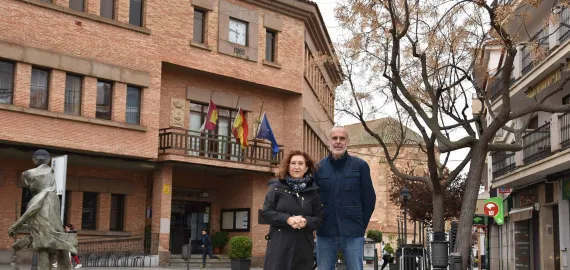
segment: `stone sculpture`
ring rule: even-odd
[[[25,171],[22,175],[22,180],[25,186],[29,188],[34,195],[28,204],[26,212],[9,228],[8,235],[15,238],[17,235],[17,230],[27,223],[30,233],[30,235],[16,241],[12,248],[16,251],[27,249],[31,249],[38,253],[38,269],[43,270],[51,270],[53,262],[57,261],[58,266],[57,270],[66,269],[70,269],[70,265],[69,252],[77,254],[77,241],[76,234],[65,234],[60,215],[61,212],[59,198],[56,192],[56,183],[53,171],[49,165],[50,158],[49,153],[44,150],[37,150],[32,157],[34,164],[38,167]]]

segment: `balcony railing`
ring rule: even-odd
[[[536,59],[534,59],[531,50],[531,46],[527,44],[522,50],[522,74],[523,76],[533,69]],[[538,42],[539,49],[548,51],[549,47],[548,36],[548,29],[541,29],[528,43]]]
[[[570,10],[569,8],[565,8],[561,11],[560,16],[559,41],[560,43],[561,44],[570,38]]]
[[[523,136],[523,146],[524,164],[526,165],[535,162],[551,155],[551,144],[550,127],[550,123],[546,123],[546,124]]]
[[[497,98],[502,92],[502,80],[503,68],[499,69],[493,78],[493,80],[490,86],[491,88],[492,94],[491,99],[493,100]]]
[[[492,154],[492,167],[493,179],[506,174],[516,169],[515,154],[514,152],[509,152],[502,151]]]
[[[560,140],[561,146],[564,150],[565,149],[570,147],[570,113],[566,113],[566,114],[559,116],[560,136]]]
[[[244,149],[237,143],[235,138],[228,136],[204,133],[176,128],[166,128],[159,131],[159,150],[163,153],[179,154],[191,156],[197,156],[207,158],[231,161],[232,162],[246,163],[260,165],[273,166],[279,164],[283,158],[283,151],[281,147],[278,153],[273,158],[271,144],[261,140],[248,140],[248,146]]]

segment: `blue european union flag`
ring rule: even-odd
[[[263,114],[262,120],[259,127],[258,132],[256,137],[266,139],[270,141],[272,146],[272,151],[274,157],[279,151],[279,147],[277,143],[274,135],[271,128],[265,113]]]

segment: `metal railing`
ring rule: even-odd
[[[560,17],[559,39],[560,44],[561,44],[570,38],[570,10],[569,8],[565,8],[561,10]]]
[[[237,162],[271,166],[279,164],[283,158],[283,150],[281,145],[278,153],[274,157],[273,154],[271,144],[261,140],[248,140],[248,146],[244,149],[237,143],[236,139],[232,137],[175,128],[159,129],[159,150],[163,153],[176,153],[191,156],[196,156]]]
[[[105,237],[83,238],[79,239],[78,244],[78,255],[83,266],[104,267],[117,267],[121,266],[126,267],[132,267],[143,266],[152,264],[152,255],[158,255],[159,233],[147,234],[122,237]]]
[[[502,92],[502,80],[503,68],[499,69],[493,78],[493,80],[490,86],[491,88],[492,93],[491,98],[493,100],[497,98]]]
[[[523,148],[524,164],[527,165],[542,159],[551,155],[551,144],[550,127],[550,123],[546,123],[533,131],[528,133],[523,136]]]
[[[570,113],[567,113],[560,116],[559,116],[560,136],[560,140],[561,146],[564,150],[565,149],[570,147]]]
[[[492,156],[492,173],[494,179],[515,170],[516,169],[515,152],[509,152],[501,151],[499,152],[495,152]]]
[[[526,74],[532,70],[537,59],[533,59],[531,49],[529,44],[522,49],[522,75]],[[529,42],[530,43],[534,42],[538,42],[540,48],[548,51],[549,46],[548,37],[548,29],[542,29],[533,36]]]

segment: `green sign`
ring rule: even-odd
[[[504,223],[503,198],[499,197],[496,197],[485,200],[484,209],[484,211],[487,216],[494,217],[495,221],[498,225],[503,225]]]
[[[487,216],[481,215],[475,215],[473,219],[473,226],[483,226],[487,224]]]
[[[563,195],[562,196],[564,200],[570,200],[570,180],[565,180],[567,181],[562,182],[562,191]]]

